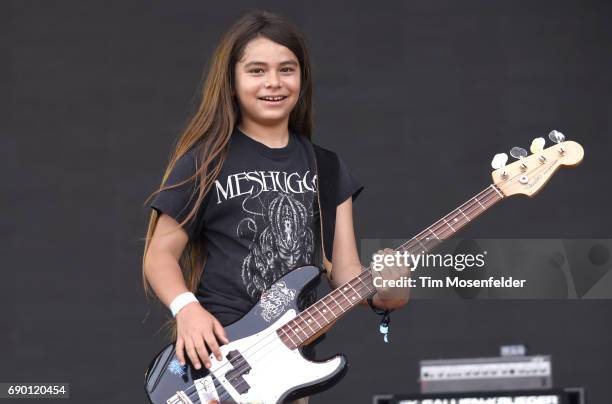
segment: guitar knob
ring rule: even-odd
[[[518,147],[514,146],[516,147],[512,147],[510,151],[510,155],[514,158],[519,160],[527,156],[528,154],[526,150],[524,148]]]
[[[506,163],[508,159],[508,155],[505,153],[499,153],[494,156],[494,157],[491,163],[492,168],[496,170],[505,167]],[[501,173],[502,180],[503,179],[507,179],[508,175],[505,170]]]
[[[543,137],[539,137],[534,139],[533,140],[530,147],[531,154],[535,154],[541,152],[544,148],[545,143],[545,139]]]
[[[510,151],[510,155],[514,158],[520,160],[524,158],[528,155],[528,152],[524,149],[520,147],[512,147]],[[527,165],[526,167],[525,163],[521,163],[521,168],[522,172],[527,170]]]
[[[492,168],[496,169],[496,170],[504,167],[505,166],[508,159],[508,155],[505,153],[499,153],[494,156],[494,157],[491,163]]]
[[[554,130],[552,130],[549,134],[549,136],[550,140],[557,144],[559,144],[566,140],[564,134],[558,131]],[[559,149],[559,155],[563,155],[565,151],[562,145]]]
[[[558,131],[554,130],[553,130],[549,133],[549,139],[553,142],[558,144],[566,140],[564,134]]]

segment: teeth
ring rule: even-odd
[[[280,96],[278,97],[261,97],[261,99],[272,101],[278,101],[283,99],[286,97]]]

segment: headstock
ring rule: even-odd
[[[510,154],[519,160],[505,166],[507,156],[503,153],[496,155],[492,163],[494,170],[492,174],[493,182],[505,196],[520,194],[531,196],[535,195],[546,183],[560,166],[576,166],[582,161],[584,154],[582,146],[576,142],[570,141],[564,141],[565,137],[559,132],[553,131],[548,135],[556,144],[543,150],[544,142],[543,138],[534,139],[530,148],[532,153],[529,157],[524,149],[513,147]]]

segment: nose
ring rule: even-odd
[[[276,71],[271,71],[268,76],[265,86],[266,88],[275,87],[279,87],[281,82],[280,82],[278,74]]]

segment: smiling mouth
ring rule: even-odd
[[[259,97],[259,99],[267,102],[276,103],[281,102],[287,98],[287,96],[267,96],[263,97]]]

